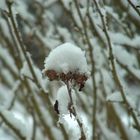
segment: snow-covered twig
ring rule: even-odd
[[[50,108],[53,108],[52,104],[47,94],[42,88],[40,84],[42,83],[39,82],[33,67],[32,64],[30,57],[26,51],[26,49],[23,41],[21,37],[21,35],[16,25],[16,23],[14,19],[14,15],[12,11],[12,3],[8,1],[7,0],[7,4],[9,12],[9,16],[11,20],[12,25],[15,33],[15,35],[19,43],[19,45],[23,53],[25,58],[28,65],[34,81],[36,85],[40,91],[40,98],[44,97],[45,96],[46,103],[48,106]],[[52,111],[49,110],[52,116],[56,116],[52,110],[52,109],[50,110]]]
[[[25,140],[26,140],[26,137],[21,134],[19,129],[18,129],[11,124],[6,118],[3,114],[4,113],[0,112],[0,116],[7,126],[12,130],[13,130],[13,132],[20,138],[18,139]]]
[[[96,139],[96,136],[97,138],[96,133],[96,112],[97,96],[96,84],[95,75],[95,62],[93,58],[94,58],[93,49],[93,47],[90,42],[87,29],[86,30],[87,26],[86,23],[83,18],[79,8],[77,0],[74,0],[76,8],[77,11],[83,27],[84,33],[88,46],[89,53],[91,64],[91,69],[92,67],[91,72],[92,77],[93,89],[94,89],[93,94],[93,102],[94,100],[93,109],[93,121],[92,119],[93,123],[93,139],[97,140]],[[88,11],[87,11],[88,13],[90,12]],[[88,9],[89,11],[89,8]]]
[[[127,0],[128,2],[136,12],[140,17],[140,12],[138,8],[136,7],[132,1],[133,0]]]
[[[108,33],[105,22],[104,17],[104,15],[102,13],[96,0],[94,0],[95,5],[100,16],[103,26],[103,30],[105,34],[108,44],[109,50],[109,57],[112,68],[112,72],[114,80],[116,83],[116,85],[118,85],[121,95],[123,99],[124,104],[126,105],[126,109],[127,109],[129,113],[130,111],[131,116],[132,116],[135,123],[135,126],[139,132],[140,130],[140,125],[135,113],[133,109],[130,109],[131,107],[128,101],[127,102],[127,98],[126,98],[124,90],[119,78],[117,73],[115,64],[113,52],[110,38],[108,34]]]
[[[72,93],[71,94],[72,89],[71,89],[69,81],[68,81],[64,84],[66,84],[69,96],[70,100],[69,107],[68,106],[70,113],[70,115],[74,115],[77,122],[79,126],[81,133],[80,139],[78,140],[86,140],[86,137],[84,131],[82,122],[80,120],[77,115],[79,115],[77,113],[73,102]]]

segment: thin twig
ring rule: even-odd
[[[12,130],[13,130],[14,133],[22,140],[26,140],[26,137],[21,134],[20,131],[21,130],[19,130],[12,125],[5,117],[2,112],[0,112],[0,116],[7,126]]]
[[[20,54],[20,51],[18,46],[18,42],[17,42],[13,32],[11,26],[8,15],[8,12],[7,11],[3,11],[2,13],[5,20],[6,20],[8,27],[8,28],[10,32],[11,37],[13,42],[13,49],[12,47],[14,58],[15,58],[15,62],[17,66],[17,67],[19,71],[22,63],[20,62],[22,62]],[[9,50],[11,47],[8,47]]]
[[[56,116],[53,111],[53,107],[49,97],[48,98],[48,94],[43,90],[41,85],[40,84],[40,83],[37,78],[36,74],[32,65],[32,63],[29,57],[27,51],[26,53],[26,49],[23,41],[21,37],[21,35],[16,25],[16,22],[15,22],[12,10],[12,3],[8,2],[7,3],[7,4],[9,12],[9,16],[11,20],[11,21],[15,34],[16,37],[18,42],[19,42],[19,45],[23,53],[29,67],[29,69],[32,75],[34,81],[36,85],[40,91],[40,98],[42,98],[42,96],[46,98],[44,98],[46,101],[47,106],[48,104],[48,108],[52,108],[49,110],[52,116],[56,118],[55,116]]]
[[[39,94],[41,99],[45,100],[47,105],[48,110],[49,108],[50,113],[54,119],[55,123],[57,121],[57,117],[53,110],[53,108],[52,104],[48,95],[42,88],[38,80],[35,72],[33,68],[32,63],[26,51],[26,49],[22,39],[21,36],[20,32],[19,32],[17,27],[16,26],[16,25],[13,14],[12,9],[12,3],[8,2],[7,3],[7,4],[9,12],[9,16],[11,20],[12,25],[15,33],[15,37],[16,36],[19,43],[19,47],[20,46],[26,60],[29,67],[31,73],[33,77],[33,79],[36,85],[40,90],[40,94]]]
[[[116,70],[116,66],[115,65],[113,52],[110,38],[108,34],[104,18],[104,16],[101,11],[96,0],[93,0],[95,4],[96,7],[101,19],[103,26],[103,30],[104,32],[108,43],[109,49],[110,62],[112,67],[112,72],[114,80],[116,83],[116,85],[118,85],[121,95],[123,99],[124,104],[125,102],[126,108],[131,115],[135,123],[135,126],[139,132],[140,130],[140,126],[137,118],[135,113],[127,100],[127,98],[126,98],[124,90],[122,85],[121,84],[121,83]]]
[[[32,93],[32,96],[30,96],[31,101],[33,105],[37,115],[43,127],[44,133],[46,133],[49,139],[54,140],[55,140],[54,135],[53,135],[51,130],[49,126],[48,125],[45,120],[42,112],[40,108],[36,98],[35,95],[34,95],[32,90],[29,84],[25,78],[25,83],[24,83],[28,91],[28,95],[30,93]]]
[[[79,8],[77,0],[74,0],[77,11],[79,15],[79,17],[81,21],[83,27],[84,33],[85,36],[87,41],[89,52],[91,63],[91,65],[92,63],[91,68],[92,82],[94,90],[93,93],[93,99],[94,103],[93,112],[93,121],[92,119],[93,123],[93,139],[96,140],[96,110],[97,106],[96,108],[97,104],[97,90],[96,86],[95,73],[95,63],[93,57],[94,59],[93,48],[90,42],[88,35],[87,28],[86,30],[87,26],[85,22],[82,17],[82,15]]]
[[[135,6],[131,0],[127,0],[128,2],[136,12],[140,17],[140,12],[138,8]]]
[[[22,51],[26,60],[30,70],[35,82],[39,88],[40,90],[41,88],[41,87],[35,73],[33,68],[32,65],[32,64],[29,58],[28,57],[28,53],[27,55],[26,49],[24,45],[23,40],[22,40],[20,32],[19,32],[14,19],[12,8],[12,3],[8,1],[7,0],[7,4],[9,12],[9,16],[11,20],[12,25],[15,33],[15,37],[16,36],[19,43]]]
[[[78,117],[77,114],[73,101],[71,90],[69,83],[69,81],[68,81],[65,83],[67,87],[68,93],[70,100],[70,110],[69,108],[71,115],[72,113],[75,117],[80,129],[81,135],[80,139],[78,140],[86,140],[86,138],[83,127],[83,124]]]
[[[129,68],[130,67],[122,63],[118,60],[117,59],[118,64],[124,69],[128,72],[128,74],[132,76],[136,81],[140,83],[140,78]]]
[[[124,4],[123,1],[124,0],[116,0],[118,1],[114,1],[117,3],[116,7],[117,5],[120,9],[121,6],[121,10],[123,10],[126,14],[127,12],[127,17],[128,21],[126,22],[129,22],[129,26],[130,24],[131,26],[131,21],[137,28],[138,30],[140,27],[140,25],[139,16],[133,16],[132,11],[129,10],[128,7],[129,9],[128,5]],[[128,24],[127,24],[127,25],[128,25]]]
[[[108,113],[112,119],[109,118],[109,123],[112,121],[116,124],[118,128],[122,138],[125,140],[129,140],[129,136],[128,138],[127,133],[125,129],[119,116],[116,110],[114,105],[110,103],[108,103],[106,104],[107,108],[105,109],[109,110]],[[103,74],[100,70],[100,74],[102,83],[102,89],[101,87],[103,94],[104,92],[105,98],[107,97],[107,93],[105,88],[105,84],[106,80],[105,82],[103,78]],[[108,122],[108,117],[107,120]]]

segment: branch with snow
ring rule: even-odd
[[[45,62],[43,73],[51,80],[59,80],[63,81],[66,86],[65,87],[61,87],[57,94],[58,94],[58,98],[56,101],[55,106],[54,106],[57,113],[62,115],[69,111],[70,115],[70,116],[74,115],[76,119],[81,131],[81,135],[80,139],[83,140],[87,139],[86,138],[83,128],[83,125],[79,118],[78,118],[74,103],[73,98],[72,90],[76,83],[79,87],[80,92],[84,86],[85,82],[88,78],[89,73],[88,68],[87,62],[86,61],[85,54],[81,49],[74,45],[70,43],[65,43],[57,47],[51,51],[48,57],[46,57]],[[65,101],[62,101],[61,98],[64,99],[65,97]],[[61,96],[59,95],[63,95],[63,97]]]
[[[6,111],[1,111],[0,114],[1,119],[2,118],[6,125],[8,125],[11,129],[11,131],[12,129],[14,133],[22,140],[26,140],[26,131],[27,131],[25,126],[23,126],[25,125],[20,122],[22,121],[20,121],[14,117],[14,114],[9,111],[4,110]]]
[[[128,140],[133,139],[139,139],[140,134],[135,122],[140,123],[140,96],[139,92],[140,76],[140,44],[139,29],[140,25],[139,10],[139,0],[122,0],[114,1],[108,0],[102,1],[92,0],[49,0],[44,3],[44,0],[28,1],[22,1],[6,0],[0,2],[0,94],[0,140],[8,140],[21,139],[22,136],[30,140],[42,140],[46,139],[55,140],[76,140],[80,139],[93,140],[105,140],[110,138],[115,140],[122,139]],[[45,58],[43,74],[42,76],[43,63],[42,63]],[[22,128],[26,128],[26,134],[23,133]],[[96,6],[95,1],[97,2],[98,7]],[[20,116],[24,121],[20,120]],[[21,124],[18,127],[17,123]]]
[[[128,101],[125,94],[123,87],[118,76],[115,63],[114,58],[113,50],[110,38],[108,34],[107,28],[106,25],[104,18],[104,15],[102,13],[96,0],[94,0],[94,2],[99,13],[103,26],[105,35],[108,43],[109,51],[110,62],[112,67],[112,72],[114,80],[119,87],[120,92],[123,99],[123,101],[126,105],[128,111],[130,111],[131,116],[132,116],[136,126],[134,127],[136,127],[139,132],[140,130],[140,125],[136,115],[134,111],[133,112],[133,108],[132,110],[128,110],[132,107],[131,106]]]

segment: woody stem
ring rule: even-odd
[[[81,136],[79,140],[86,140],[86,138],[83,127],[83,123],[81,121],[77,116],[77,114],[76,110],[74,106],[72,97],[71,90],[69,83],[69,81],[66,81],[65,83],[67,87],[68,92],[70,99],[70,113],[72,113],[75,117],[78,124],[81,132]],[[72,109],[72,110],[71,111],[71,109]]]
[[[70,100],[71,107],[73,105],[73,101],[71,91],[71,89],[69,85],[69,81],[66,82],[66,83],[69,96]]]

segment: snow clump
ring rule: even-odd
[[[49,55],[45,60],[45,68],[43,71],[44,74],[48,77],[50,81],[55,80],[60,80],[64,82],[65,84],[69,81],[75,85],[78,85],[79,87],[79,91],[81,91],[85,84],[85,82],[88,78],[89,74],[87,62],[85,56],[85,52],[83,51],[78,47],[70,43],[65,43],[61,45],[52,50]]]
[[[45,68],[44,71],[47,70],[55,70],[57,72],[62,73],[62,72],[66,74],[67,73],[71,71],[71,72],[75,72],[78,71],[78,72],[83,74],[87,74],[89,73],[88,70],[87,62],[85,56],[85,52],[83,51],[78,47],[70,43],[65,43],[61,45],[52,50],[49,55],[45,60],[45,66],[44,64]]]
[[[69,110],[70,98],[68,94],[68,91],[66,85],[61,87],[60,87],[57,93],[57,97],[56,100],[58,105],[57,108],[58,112],[57,113],[61,115],[69,114]],[[75,92],[76,91],[72,90],[72,97],[74,105],[76,105],[76,99]]]

